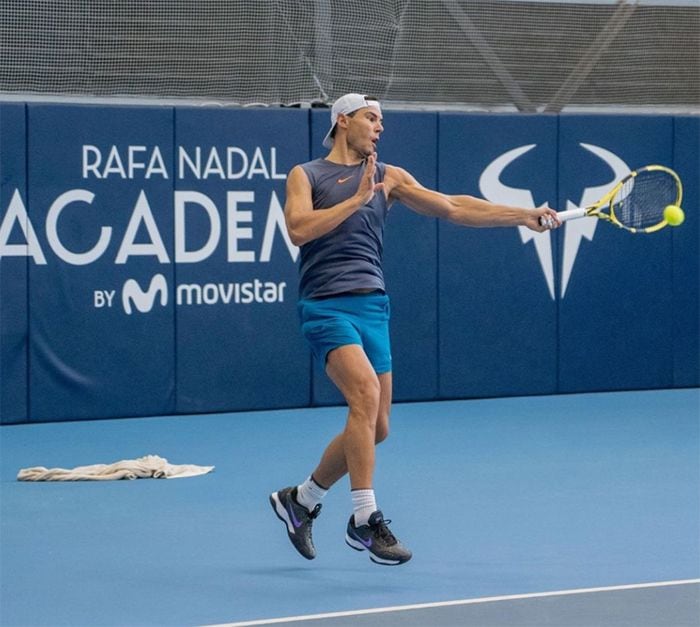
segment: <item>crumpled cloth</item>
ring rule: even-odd
[[[21,469],[16,478],[21,481],[79,481],[94,480],[98,481],[146,478],[181,478],[197,476],[208,473],[214,470],[214,466],[181,465],[172,465],[165,459],[155,455],[149,455],[133,460],[124,460],[110,464],[100,464],[76,467],[72,469],[36,467]]]

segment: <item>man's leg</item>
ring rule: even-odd
[[[344,431],[333,439],[323,454],[321,461],[309,480],[316,483],[317,487],[328,488],[349,472],[355,511],[348,524],[345,543],[359,551],[369,550],[371,561],[381,564],[398,565],[410,560],[411,552],[401,545],[388,528],[381,511],[377,510],[372,485],[376,445],[388,436],[390,411],[392,399],[392,372],[376,375],[361,345],[350,344],[335,349],[328,354],[326,371],[343,394],[348,404],[348,418]],[[305,539],[303,544],[288,523],[290,539],[305,557],[313,557],[303,549],[310,549],[315,556],[310,534],[312,518],[317,515],[321,504],[317,504],[310,514],[311,518],[303,526]],[[277,504],[278,516],[286,522],[287,517]],[[295,489],[289,498],[290,503],[296,503]],[[371,496],[369,501],[365,499],[363,493]],[[272,500],[275,506],[275,493]]]
[[[329,446],[317,471],[327,479],[338,477],[345,468],[342,464],[343,453],[353,495],[354,514],[349,520],[346,533],[346,544],[358,551],[369,551],[372,562],[387,565],[400,565],[411,559],[412,554],[396,538],[389,529],[381,511],[376,506],[374,491],[372,487],[375,459],[375,445],[377,440],[385,438],[388,433],[388,412],[391,402],[391,374],[376,375],[362,348],[357,345],[349,345],[333,350],[327,357],[327,373],[344,395],[349,408],[345,430]],[[330,471],[324,476],[324,461]]]
[[[270,502],[276,514],[286,525],[290,540],[300,553],[309,560],[316,556],[311,533],[313,521],[320,511],[320,497],[314,498],[313,492],[325,491],[351,469],[351,483],[371,490],[374,465],[374,453],[375,439],[379,434],[383,439],[388,431],[388,414],[391,401],[391,375],[382,375],[384,393],[378,378],[361,346],[357,345],[345,345],[330,352],[327,360],[328,372],[347,400],[349,409],[347,425],[344,431],[332,441],[325,451],[320,464],[309,479],[300,486],[286,488],[270,495]],[[377,433],[377,425],[381,425],[381,433]],[[380,416],[380,404],[383,409]]]
[[[345,445],[347,426],[346,429],[334,438],[325,450],[320,462],[313,474],[314,479],[325,488],[329,488],[348,472],[348,465],[346,460]],[[374,422],[373,443],[378,444],[387,438],[389,431],[389,421],[392,399],[392,372],[376,375],[379,385],[379,400],[377,413]],[[338,375],[336,363],[333,376],[329,371],[329,375],[334,381],[343,377]],[[338,351],[333,351],[329,356],[329,366],[332,361],[335,365],[336,360],[332,355]],[[342,358],[341,367],[350,360]],[[356,348],[361,350],[360,346],[354,346]],[[342,393],[342,388],[337,384]]]

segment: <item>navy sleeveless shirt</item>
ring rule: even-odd
[[[367,205],[363,206],[330,232],[301,246],[300,277],[300,298],[316,298],[358,290],[385,289],[382,265],[383,243],[383,233],[388,211],[388,206],[384,192],[379,190]],[[311,183],[313,210],[320,210],[329,208],[349,198],[356,192],[365,163],[351,166],[333,163],[325,159],[318,159],[301,165]],[[384,181],[385,164],[377,162],[374,183]]]

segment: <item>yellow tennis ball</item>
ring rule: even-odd
[[[674,205],[669,205],[664,208],[663,216],[667,223],[672,226],[677,226],[683,223],[685,215],[681,207]]]

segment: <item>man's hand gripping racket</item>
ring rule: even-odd
[[[631,172],[619,182],[595,204],[584,208],[573,209],[556,213],[560,222],[583,217],[596,217],[611,223],[632,233],[651,233],[670,225],[678,226],[683,220],[683,213],[681,208],[682,196],[682,183],[677,174],[669,168],[659,165],[650,165]]]

